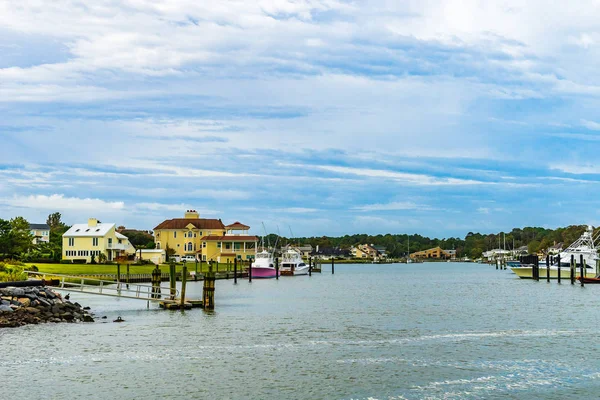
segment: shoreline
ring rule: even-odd
[[[86,322],[94,322],[94,319],[89,312],[89,307],[83,307],[78,303],[72,303],[64,298],[59,294],[44,286],[36,286],[14,287],[9,286],[5,288],[0,288],[0,328],[15,328],[31,324],[50,323],[48,322],[57,323],[65,322],[69,323]]]

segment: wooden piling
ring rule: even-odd
[[[120,265],[121,264],[117,263],[117,275],[116,277],[117,283],[120,283],[121,278],[120,269]]]
[[[546,260],[546,274],[547,282],[550,282],[550,257],[551,256],[547,255]]]
[[[277,280],[279,279],[279,260],[277,256],[275,259],[276,281]]]
[[[574,256],[575,255],[571,254],[570,267],[570,279],[572,286],[575,282],[575,265]]]
[[[332,274],[334,274],[335,266],[335,260],[333,256],[332,258]]]
[[[557,262],[557,269],[558,277],[557,277],[559,285],[561,282],[561,263],[560,254],[558,254],[556,258]]]
[[[534,272],[535,277],[535,280],[538,281],[539,281],[539,259],[536,255],[535,257],[534,262],[534,268],[533,266],[535,273]]]
[[[309,259],[309,266],[308,273],[309,271],[309,276],[312,276],[312,264],[310,258]]]
[[[581,280],[580,278],[581,283],[581,287],[584,287],[585,268],[585,263],[583,255],[581,253],[580,258],[580,274]]]
[[[251,266],[248,267],[248,271],[249,283],[253,282],[252,281],[252,270]]]
[[[197,281],[198,269],[198,261],[196,258],[195,264],[195,268],[194,281]]]
[[[204,275],[203,296],[203,308],[206,310],[213,310],[214,308],[215,281],[215,273],[212,272],[212,266],[213,265],[209,264],[209,272]]]
[[[237,259],[234,259],[233,272],[234,270],[234,284],[237,284]]]
[[[497,271],[499,268],[499,260],[498,257],[495,261],[495,266]]]
[[[170,300],[174,300],[176,293],[176,270],[175,263],[171,262],[169,270],[170,290]]]
[[[187,268],[185,264],[184,264],[182,268],[181,283],[180,301],[180,305],[181,309],[184,309],[185,301],[186,288],[187,276]]]

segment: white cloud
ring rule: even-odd
[[[388,211],[411,210],[432,210],[432,208],[422,205],[417,204],[410,202],[390,202],[392,203],[380,204],[373,204],[360,206],[352,208],[355,210],[364,211]]]
[[[550,169],[559,171],[571,174],[600,174],[600,164],[587,164],[583,165],[579,164],[554,164],[550,166]]]
[[[582,118],[581,123],[582,125],[587,128],[591,130],[600,130],[600,123],[583,119]]]
[[[17,208],[28,208],[61,211],[65,210],[72,211],[95,211],[97,212],[101,210],[108,211],[123,210],[126,204],[121,201],[111,202],[96,198],[88,198],[66,197],[62,194],[53,194],[51,195],[41,195],[17,196],[0,199],[0,203]]]

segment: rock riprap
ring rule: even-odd
[[[8,287],[6,288],[0,288],[0,328],[11,327],[17,327],[29,324],[35,324],[49,322],[94,322],[93,316],[85,309],[80,304],[71,302],[62,298],[59,294],[46,287]]]

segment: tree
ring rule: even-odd
[[[59,261],[62,257],[62,236],[69,228],[69,226],[63,223],[61,219],[61,215],[58,211],[49,215],[46,221],[47,225],[49,225],[50,229],[49,250],[51,251],[52,257],[55,261]]]
[[[12,256],[19,256],[24,254],[33,248],[33,235],[31,234],[29,221],[22,217],[16,217],[10,220],[10,226],[11,228],[9,236],[10,245],[10,249],[8,249],[8,254]]]
[[[55,230],[60,229],[66,227],[66,226],[61,220],[61,214],[60,212],[56,212],[49,215],[46,221],[46,223],[50,228],[50,230]]]
[[[166,256],[168,261],[170,258],[170,257],[176,254],[176,251],[172,248],[167,245],[166,249],[165,250]]]
[[[0,255],[6,256],[9,253],[11,245],[10,244],[10,232],[11,228],[10,221],[6,220],[0,219]]]
[[[540,247],[540,242],[535,240],[533,241],[531,241],[528,245],[528,252],[531,254],[536,254],[538,251]]]

